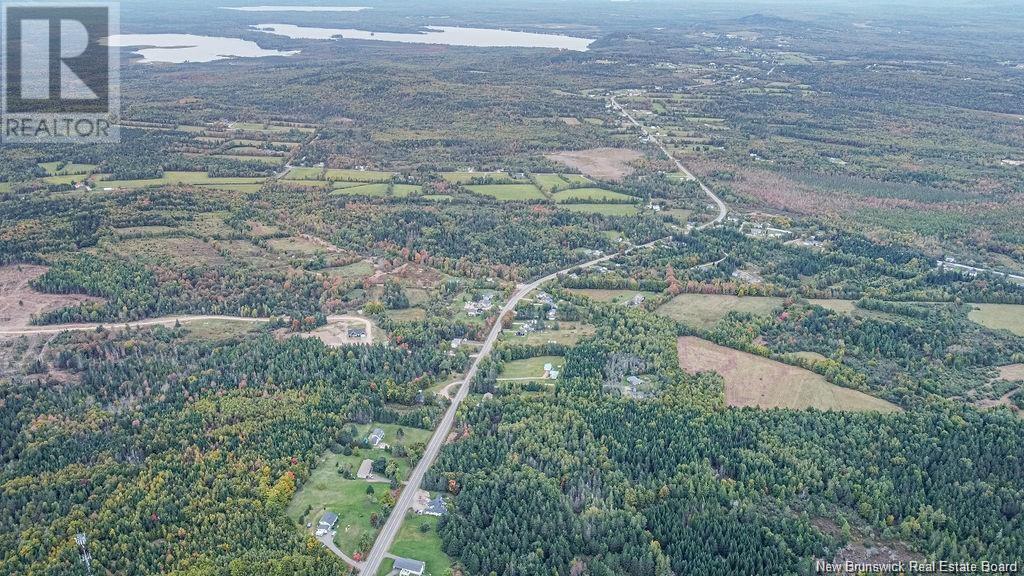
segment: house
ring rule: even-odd
[[[553,365],[551,363],[548,363],[544,364],[544,370],[546,373],[551,371],[553,369]]]
[[[453,338],[451,342],[451,348],[453,349],[457,349],[462,345],[463,341],[461,338]]]
[[[361,464],[357,472],[357,478],[361,479],[368,480],[373,478],[372,470],[372,466],[373,462],[371,459],[364,459]]]
[[[367,441],[372,448],[378,446],[383,439],[385,434],[383,430],[379,428],[375,428],[368,437]]]
[[[318,530],[328,531],[333,530],[338,521],[338,514],[329,511],[325,511],[318,523]]]
[[[627,381],[631,387],[635,388],[643,384],[644,382],[642,379],[636,376],[628,376]]]
[[[632,307],[637,307],[641,305],[645,302],[645,296],[642,294],[637,294],[629,301],[629,305],[634,306]]]
[[[552,380],[556,380],[558,377],[560,373],[558,370],[552,370],[548,372],[548,378]]]
[[[435,498],[430,500],[423,512],[423,514],[434,516],[442,516],[447,514],[447,505],[441,495],[439,495]]]
[[[393,566],[393,571],[398,571],[399,576],[422,576],[425,569],[425,563],[417,560],[396,557]]]
[[[365,327],[355,327],[349,329],[347,333],[349,338],[356,339],[361,339],[366,337],[366,331]]]

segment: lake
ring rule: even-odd
[[[268,33],[285,36],[294,39],[318,39],[322,40],[341,39],[372,40],[390,42],[480,47],[522,47],[562,49],[578,51],[586,51],[594,39],[551,34],[542,34],[494,29],[436,26],[428,26],[423,33],[405,33],[373,32],[364,30],[309,27],[286,24],[263,24],[252,27],[257,30]]]
[[[133,51],[142,56],[142,63],[191,63],[207,62],[238,57],[249,57],[291,56],[299,51],[282,51],[262,49],[257,43],[239,38],[215,37],[186,34],[126,34],[111,36],[106,41],[110,46],[137,48]]]
[[[371,9],[368,7],[344,6],[285,6],[271,5],[269,6],[226,7],[222,9],[249,12],[356,12]]]

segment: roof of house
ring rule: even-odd
[[[632,385],[638,385],[643,383],[642,379],[636,376],[629,376],[628,378],[627,376],[627,381]]]
[[[422,573],[425,568],[425,563],[421,561],[398,557],[394,561],[393,568],[396,570],[407,570],[417,574]]]
[[[328,511],[326,511],[322,516],[320,520],[320,524],[324,524],[332,526],[337,523],[338,519],[338,514]]]
[[[429,513],[441,515],[447,513],[447,506],[443,498],[440,495],[435,498],[430,500],[427,505],[425,511]]]
[[[383,430],[379,428],[374,428],[369,436],[370,442],[378,442],[382,440],[385,434]]]

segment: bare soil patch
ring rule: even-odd
[[[590,177],[603,180],[617,181],[632,173],[634,169],[628,164],[641,158],[642,154],[634,150],[619,148],[596,148],[587,150],[558,152],[546,155],[548,159],[562,163],[575,169]]]
[[[45,273],[47,268],[43,266],[29,265],[0,266],[0,329],[17,329],[27,327],[33,315],[39,314],[88,302],[102,302],[102,299],[83,295],[45,294],[32,289],[29,282]]]
[[[714,371],[721,375],[725,382],[726,403],[730,406],[739,407],[784,408],[795,409],[816,408],[821,410],[897,412],[900,408],[888,402],[858,391],[833,385],[816,373],[759,356],[724,347],[695,337],[683,337],[678,340],[678,354],[681,367],[689,372]]]

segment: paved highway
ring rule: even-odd
[[[381,564],[392,544],[404,520],[407,511],[411,508],[417,489],[421,486],[424,475],[433,463],[446,440],[453,424],[458,408],[467,396],[476,373],[483,359],[487,357],[492,350],[502,331],[502,319],[506,314],[514,309],[520,300],[543,284],[573,270],[590,267],[608,261],[633,250],[652,246],[664,239],[660,239],[649,243],[632,247],[623,252],[608,255],[547,275],[528,284],[519,285],[503,308],[499,311],[497,321],[485,341],[478,355],[471,365],[428,445],[421,459],[413,471],[399,498],[376,540],[364,563],[360,574],[367,576],[376,576]]]

